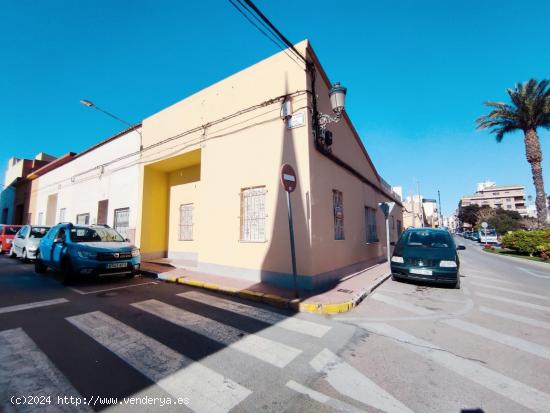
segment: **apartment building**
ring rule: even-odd
[[[299,288],[313,290],[335,282],[344,276],[385,261],[386,245],[384,217],[379,207],[380,202],[395,202],[390,219],[390,240],[396,240],[401,230],[402,214],[401,201],[378,173],[345,111],[338,123],[331,123],[332,143],[322,148],[314,137],[315,126],[312,117],[312,74],[280,52],[197,93],[145,119],[138,125],[120,133],[79,154],[57,169],[32,175],[30,210],[33,223],[48,224],[63,220],[86,224],[105,223],[115,227],[139,246],[144,260],[161,260],[198,271],[290,286],[292,279],[286,197],[280,182],[281,165],[289,163],[296,170],[297,184],[292,197]],[[315,67],[315,86],[318,111],[332,114],[329,91],[332,85],[307,40],[295,46]]]
[[[476,205],[481,206],[488,206],[492,208],[500,208],[512,211],[516,211],[523,216],[528,215],[525,198],[525,187],[521,185],[510,185],[498,186],[495,182],[486,181],[477,185],[477,190],[475,194],[461,197],[460,206]]]
[[[404,208],[403,215],[404,228],[413,227],[433,227],[433,228],[441,226],[440,223],[439,208],[435,199],[429,199],[425,198],[421,195],[411,195],[404,200],[403,204]]]

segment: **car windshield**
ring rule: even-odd
[[[8,235],[14,235],[18,232],[20,228],[18,227],[6,227],[5,230],[5,234]]]
[[[78,227],[70,229],[70,235],[71,241],[76,242],[123,242],[125,241],[119,233],[113,229],[107,228],[97,228]]]
[[[31,227],[30,235],[29,238],[42,238],[45,236],[49,229],[49,227]]]
[[[488,235],[493,236],[497,235],[496,231],[495,229],[491,229],[487,228],[489,229],[483,230],[482,229],[481,234],[484,235]]]
[[[404,235],[403,245],[410,247],[438,248],[449,248],[451,245],[451,240],[449,234],[444,232],[426,231],[412,231]]]

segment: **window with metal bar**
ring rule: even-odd
[[[240,241],[256,242],[262,242],[266,241],[266,209],[265,205],[266,201],[266,189],[264,185],[260,187],[243,188],[241,192]]]
[[[379,241],[377,232],[376,217],[376,209],[368,207],[365,207],[365,212],[366,234],[366,243],[374,243]]]
[[[114,229],[124,238],[128,238],[129,222],[129,208],[122,208],[118,209],[115,209],[114,214]]]
[[[337,190],[333,190],[333,204],[334,226],[334,240],[345,240],[344,229],[344,223],[343,200],[343,196],[342,192]]]
[[[76,224],[83,225],[89,225],[90,218],[90,214],[89,213],[85,213],[83,214],[78,214],[76,217]]]
[[[59,212],[59,222],[65,222],[66,212],[66,208],[61,208]]]
[[[180,210],[179,233],[179,241],[189,241],[193,240],[193,214],[194,204],[184,204],[180,206]]]

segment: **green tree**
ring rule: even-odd
[[[459,208],[458,217],[461,222],[470,224],[473,228],[478,222],[478,213],[480,209],[479,205],[472,204],[474,205],[462,206]]]
[[[491,129],[491,133],[495,133],[497,142],[501,142],[504,136],[514,131],[519,130],[523,131],[526,156],[527,160],[531,166],[532,177],[536,193],[537,222],[542,228],[546,224],[548,211],[544,187],[542,169],[542,154],[537,129],[542,128],[550,129],[550,80],[546,79],[539,82],[534,78],[522,84],[517,83],[513,89],[506,89],[511,100],[511,104],[499,102],[485,102],[486,106],[493,108],[489,114],[479,117],[476,121],[479,129]]]

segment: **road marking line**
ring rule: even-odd
[[[339,411],[347,413],[358,413],[363,412],[363,410],[349,404],[333,398],[302,385],[298,383],[293,380],[288,381],[285,385],[296,392],[309,396],[311,399],[320,403],[331,407]]]
[[[413,352],[436,362],[459,375],[501,395],[502,396],[534,411],[542,413],[546,413],[550,404],[550,395],[483,366],[474,361],[462,358],[446,351],[427,341],[418,338],[387,324],[381,323],[362,323],[361,325],[367,330],[394,340],[395,343]]]
[[[13,312],[42,307],[47,306],[69,302],[70,301],[64,298],[55,299],[35,302],[5,307],[0,307],[0,314]]]
[[[58,395],[80,397],[80,395],[67,379],[57,368],[47,356],[21,328],[0,331],[0,411],[15,411],[36,412],[48,410],[39,405],[11,406],[9,401],[12,396],[49,396],[53,399]],[[55,411],[74,411],[74,406],[68,405],[56,405]],[[80,411],[92,411],[85,406],[80,406]]]
[[[389,296],[384,295],[379,293],[375,293],[371,295],[371,298],[384,303],[413,313],[419,315],[431,315],[436,314],[436,312],[421,307],[416,305],[407,303]]]
[[[147,336],[127,325],[99,311],[65,318],[69,322],[112,352],[142,374],[147,377],[168,393],[177,398],[188,398],[190,403],[187,407],[197,412],[226,412],[230,410],[251,394],[250,390],[193,360],[186,357],[152,338]]]
[[[105,289],[90,291],[83,291],[72,287],[68,287],[72,290],[82,295],[92,294],[114,290],[127,288],[145,285],[155,284],[159,284],[158,282],[152,281],[151,282],[147,282],[122,286]]]
[[[503,318],[511,320],[516,321],[536,327],[541,328],[550,329],[550,323],[510,313],[494,309],[487,307],[481,306],[478,311],[482,312]]]
[[[483,276],[466,275],[466,278],[469,279],[476,279],[490,281],[503,283],[507,284],[520,286],[521,284],[516,283],[495,278]]]
[[[490,294],[475,292],[475,295],[482,297],[491,299],[508,303],[529,308],[544,311],[550,311],[550,307],[534,304],[527,302],[506,298]]]
[[[229,347],[280,368],[284,367],[300,354],[302,350],[253,334],[249,334],[239,329],[232,327],[211,319],[179,308],[162,302],[157,300],[153,299],[131,304],[131,305],[172,323],[190,330],[207,337]]]
[[[332,327],[326,326],[321,324],[287,316],[265,309],[246,304],[228,300],[195,291],[188,291],[177,295],[184,298],[198,302],[237,314],[242,315],[285,329],[319,338],[325,335]]]
[[[550,300],[550,296],[547,296],[520,291],[509,288],[495,286],[487,284],[475,282],[471,282],[471,284],[481,287],[486,288],[512,293],[533,298],[537,298],[541,299]]]
[[[398,400],[364,375],[337,356],[329,350],[325,348],[313,359],[309,362],[313,369],[324,374],[326,379],[337,391],[346,396],[365,404],[388,413],[412,413],[412,411]]]
[[[533,272],[524,268],[520,267],[515,267],[518,269],[530,275],[538,278],[549,279],[550,277],[550,275],[542,275],[538,274],[538,270],[537,272]]]
[[[460,329],[468,333],[474,334],[519,350],[545,358],[550,360],[550,348],[526,340],[501,333],[472,323],[457,319],[452,319],[448,320],[444,320],[443,323]]]

